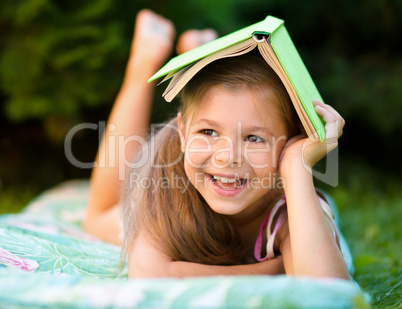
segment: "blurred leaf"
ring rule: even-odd
[[[375,256],[366,255],[362,255],[357,257],[354,259],[354,266],[357,268],[355,269],[359,269],[376,262],[377,260]]]

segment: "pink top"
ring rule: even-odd
[[[286,205],[286,199],[284,195],[274,206],[268,213],[264,219],[260,228],[260,232],[257,238],[255,245],[254,251],[254,255],[257,261],[263,261],[267,259],[275,258],[274,243],[275,237],[277,233],[282,226],[286,219],[287,215],[287,211],[281,211]],[[332,211],[330,207],[327,202],[317,195],[320,205],[326,217],[332,228],[335,239],[339,247],[339,237],[337,229],[334,220],[334,216]],[[262,233],[266,227],[267,238],[266,251],[267,252],[265,257],[261,257],[262,247]],[[278,217],[273,228],[272,227],[274,218],[279,211],[281,212]]]

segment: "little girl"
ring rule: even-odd
[[[172,23],[144,9],[138,14],[132,51],[123,85],[114,105],[98,156],[97,162],[116,162],[116,152],[110,149],[122,150],[120,146],[109,142],[130,138],[133,142],[124,144],[124,154],[118,154],[118,163],[105,167],[96,167],[91,178],[91,192],[84,226],[86,230],[116,244],[123,244],[123,258],[129,256],[129,277],[171,277],[242,274],[281,274],[349,278],[337,241],[337,233],[324,197],[315,191],[311,169],[315,163],[336,147],[345,122],[331,106],[315,101],[316,111],[324,119],[327,134],[324,143],[306,137],[285,89],[280,80],[260,56],[252,53],[242,56],[215,61],[200,71],[182,90],[180,112],[146,143],[141,142],[146,136],[153,85],[146,85],[146,79],[156,71],[169,54],[174,33]],[[189,31],[180,38],[178,49],[184,51],[214,37],[212,31]],[[124,179],[119,179],[119,172],[127,157],[134,157],[135,168],[128,169]],[[120,187],[125,180],[125,184],[121,201],[124,242],[119,236],[121,231],[118,207]]]

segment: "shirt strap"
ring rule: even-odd
[[[256,241],[254,251],[254,255],[257,261],[263,261],[269,258],[269,259],[274,257],[274,253],[273,246],[275,237],[277,233],[281,227],[286,218],[286,214],[281,213],[277,220],[273,231],[271,232],[272,227],[273,219],[278,211],[287,203],[284,195],[274,206],[268,213],[264,219],[261,225],[259,234]],[[267,226],[267,253],[265,257],[261,257],[262,247],[262,234],[265,228]]]

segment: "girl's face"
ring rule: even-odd
[[[185,124],[181,123],[181,118],[179,114],[179,125],[184,153],[184,164],[186,173],[190,180],[212,209],[217,213],[234,216],[240,219],[261,212],[265,205],[264,198],[275,185],[279,157],[286,142],[286,130],[278,114],[275,110],[273,102],[259,102],[248,90],[230,91],[220,87],[215,87],[207,92],[189,121]],[[256,106],[264,106],[263,110],[269,110],[263,114]]]

